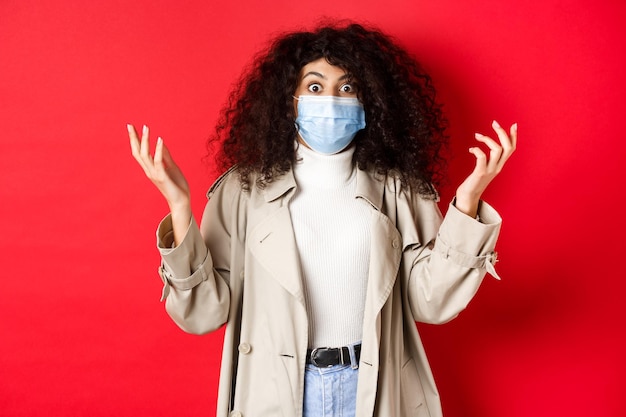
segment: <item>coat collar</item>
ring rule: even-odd
[[[357,183],[356,196],[364,199],[377,210],[381,211],[383,201],[385,182],[381,176],[371,172],[357,169]],[[266,202],[271,202],[281,197],[292,190],[297,188],[297,184],[292,169],[287,172],[266,185],[264,192],[264,198]]]
[[[266,185],[264,191],[264,198],[266,202],[270,202],[275,200],[281,197],[293,189],[298,188],[293,174],[293,170],[291,168],[288,172],[276,178],[271,182]]]
[[[356,196],[364,199],[372,205],[376,210],[380,212],[382,208],[384,192],[385,182],[381,176],[369,171],[364,171],[357,168],[357,183]]]

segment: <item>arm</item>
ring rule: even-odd
[[[157,233],[157,244],[162,257],[162,261],[159,272],[164,284],[162,300],[166,302],[166,310],[172,319],[186,332],[197,334],[207,333],[220,327],[227,321],[230,305],[230,290],[228,284],[229,276],[223,267],[221,274],[215,269],[215,254],[207,249],[207,243],[203,237],[193,217],[182,239],[176,247],[172,248],[174,233],[172,229],[172,218],[169,214],[160,224]],[[229,242],[226,237],[220,244],[228,248]],[[210,209],[206,208],[203,220],[204,224],[208,213]]]
[[[191,213],[189,186],[184,176],[159,137],[153,157],[149,152],[149,129],[144,126],[140,140],[133,126],[127,125],[132,154],[147,176],[163,195],[169,205],[171,213],[160,223],[157,235],[157,244],[162,256],[162,262],[159,273],[164,283],[162,299],[166,299],[166,310],[175,322],[184,330],[191,333],[204,333],[220,327],[227,319],[229,310],[230,296],[227,280],[214,269],[214,260]],[[216,222],[215,230],[221,230],[222,236],[228,236],[226,226],[220,222],[221,216]],[[218,245],[229,246],[229,239],[219,240]],[[205,209],[205,217],[209,217]]]
[[[412,218],[416,219],[416,227],[421,231],[420,242],[406,249],[404,255],[404,265],[410,265],[406,274],[409,300],[415,320],[433,323],[441,323],[451,320],[463,310],[474,296],[487,271],[499,279],[494,268],[497,258],[494,250],[502,220],[496,211],[480,199],[485,189],[498,174],[515,149],[517,140],[517,124],[511,126],[510,135],[494,120],[493,127],[498,136],[500,143],[484,135],[476,134],[476,139],[489,147],[489,158],[481,149],[474,147],[469,150],[476,158],[476,165],[473,171],[458,188],[455,198],[442,222],[435,203],[429,204],[418,199],[409,205]]]
[[[432,225],[432,220],[439,212],[434,201],[420,203],[417,221],[423,223],[425,218],[430,218],[430,225],[417,224],[421,231],[420,241],[426,244],[416,244],[406,249],[402,256],[406,272],[408,300],[415,320],[435,324],[445,323],[458,315],[469,303],[477,291],[486,273],[489,272],[497,278],[494,267],[496,260],[495,246],[501,226],[501,219],[497,212],[483,201],[479,205],[478,213],[481,222],[466,215],[450,204],[446,215],[439,227]]]

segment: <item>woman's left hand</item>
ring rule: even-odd
[[[471,147],[468,151],[476,157],[476,164],[473,171],[457,189],[455,206],[462,212],[473,218],[477,217],[478,206],[481,196],[486,188],[491,182],[501,171],[506,162],[514,151],[516,147],[517,137],[517,125],[516,123],[511,126],[509,135],[494,119],[492,126],[498,137],[500,143],[489,137],[478,133],[475,134],[476,140],[483,143],[489,147],[489,154],[488,158],[483,150],[477,147]]]

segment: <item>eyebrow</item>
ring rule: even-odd
[[[328,78],[321,73],[314,71],[310,71],[303,75],[302,79],[304,79],[309,76],[316,76],[325,80]],[[339,81],[352,78],[352,74],[346,73],[338,79]]]

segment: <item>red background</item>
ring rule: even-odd
[[[624,138],[626,39],[626,4],[621,1],[408,0],[280,1],[107,1],[0,0],[0,257],[0,416],[190,416],[213,415],[222,333],[200,337],[184,334],[169,320],[157,298],[161,295],[153,230],[167,207],[130,156],[125,123],[146,124],[163,137],[190,180],[197,215],[205,203],[204,192],[216,176],[201,162],[205,141],[232,84],[250,58],[274,33],[311,26],[321,15],[371,22],[395,37],[422,61],[434,78],[451,124],[452,154],[449,185],[443,191],[444,203],[472,166],[468,149],[475,131],[487,132],[494,117],[504,124],[519,123],[519,150],[485,196],[505,218],[499,246],[501,282],[487,279],[476,298],[459,318],[444,326],[420,326],[448,417],[585,416],[626,416],[623,393],[626,370],[622,293],[625,287],[620,258],[624,255]]]

